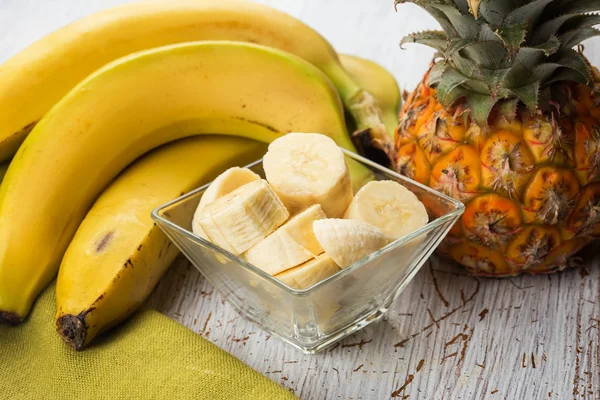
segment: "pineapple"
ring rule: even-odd
[[[488,276],[512,276],[522,273],[551,273],[574,264],[572,256],[600,234],[600,82],[597,71],[584,56],[580,41],[599,34],[592,26],[600,22],[600,15],[587,13],[600,10],[599,0],[396,0],[396,3],[413,2],[429,12],[444,30],[415,33],[403,39],[402,44],[410,42],[428,45],[437,50],[436,57],[423,80],[405,102],[396,131],[394,157],[397,171],[463,202],[466,209],[461,219],[452,229],[439,250],[467,268],[472,274]]]

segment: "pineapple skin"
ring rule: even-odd
[[[485,128],[479,127],[461,107],[446,109],[436,100],[436,90],[429,86],[428,73],[414,92],[408,96],[400,114],[400,122],[395,133],[396,171],[465,203],[465,212],[438,249],[438,253],[451,258],[468,269],[471,274],[481,276],[514,276],[523,273],[536,274],[551,273],[576,265],[572,257],[600,234],[600,98],[597,84],[594,88],[574,83],[563,83],[560,90],[568,100],[553,113],[531,112],[520,109],[512,119],[492,113]]]

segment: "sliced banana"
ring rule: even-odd
[[[316,238],[313,231],[313,221],[326,218],[321,206],[317,204],[310,207],[293,217],[283,225],[256,245],[244,253],[244,257],[247,261],[272,275],[274,275],[301,264],[324,252]]]
[[[339,219],[325,219],[314,221],[313,226],[314,234],[328,256],[329,255],[340,268],[346,268],[355,262],[376,251],[383,247],[389,243],[389,238],[378,228],[366,222],[362,221]]]
[[[197,220],[201,228],[212,242],[232,253],[238,255],[253,247],[287,220],[289,213],[270,185],[266,181],[261,179],[245,184],[226,195],[207,205],[199,214]]]
[[[268,151],[264,157],[263,164],[267,179],[290,212],[294,214],[314,204],[320,204],[326,215],[332,218],[341,217],[352,200],[352,184],[347,164],[343,153],[331,138],[321,134],[301,133],[290,133],[273,141],[269,146]]]
[[[340,269],[336,263],[328,256],[325,253],[316,258],[301,265],[278,274],[274,276],[293,289],[305,289],[319,282],[340,271]]]
[[[428,215],[426,209],[416,195],[402,185],[394,181],[371,181],[359,190],[353,199],[345,214],[344,218],[366,222],[380,229],[389,237],[395,239],[402,237],[420,228],[428,223]]]
[[[234,167],[227,170],[214,179],[214,180],[204,192],[194,215],[192,223],[192,231],[197,235],[205,239],[209,239],[200,226],[198,219],[202,210],[209,204],[247,183],[262,179],[259,175],[247,168]]]
[[[228,169],[217,177],[204,192],[198,206],[198,210],[202,210],[205,206],[221,197],[246,184],[261,179],[259,175],[247,168],[233,167]]]

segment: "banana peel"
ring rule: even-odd
[[[191,135],[214,133],[242,136],[268,142],[287,132],[319,132],[330,136],[341,146],[354,150],[346,130],[339,96],[327,77],[312,65],[296,56],[259,45],[221,41],[190,43],[168,46],[134,54],[110,64],[88,77],[66,96],[38,123],[17,153],[0,188],[0,314],[3,320],[19,321],[27,315],[35,298],[55,275],[65,250],[94,200],[111,180],[133,160],[159,145]],[[350,167],[355,177],[372,173],[356,163]],[[31,251],[32,242],[37,250]]]
[[[8,160],[42,117],[72,89],[81,81],[96,70],[115,60],[133,53],[172,44],[208,40],[228,40],[260,44],[292,53],[315,65],[329,77],[339,92],[344,104],[361,126],[375,122],[373,129],[381,129],[377,106],[371,110],[376,114],[365,116],[362,108],[364,91],[342,67],[332,46],[314,30],[291,16],[268,6],[242,0],[151,0],[118,6],[89,16],[66,26],[39,40],[0,66],[0,153],[0,161]]]

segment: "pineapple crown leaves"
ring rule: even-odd
[[[447,37],[444,31],[424,31],[422,32],[417,32],[406,36],[401,40],[400,44],[400,48],[403,48],[403,45],[407,43],[417,43],[429,46],[439,51],[440,52],[444,52],[447,46]]]
[[[572,50],[583,41],[600,34],[594,26],[600,23],[600,14],[593,13],[600,10],[600,0],[395,0],[395,5],[411,2],[424,9],[436,19],[441,27],[442,31],[426,31],[413,34],[402,39],[401,46],[407,43],[419,43],[435,48],[440,59],[430,74],[430,84],[437,88],[438,99],[444,105],[465,104],[479,125],[485,125],[492,109],[496,108],[501,114],[510,119],[520,103],[533,110],[548,108],[543,93],[547,93],[554,84],[565,81],[571,81],[590,84],[592,80],[590,65],[580,51]]]

